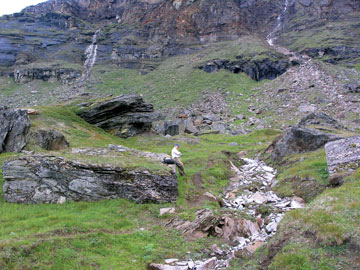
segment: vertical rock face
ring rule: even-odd
[[[30,135],[30,121],[27,114],[27,111],[23,110],[10,110],[0,106],[0,153],[5,152],[20,152],[26,145],[29,139]]]
[[[145,103],[141,96],[135,94],[130,95],[122,95],[97,105],[85,112],[79,114],[82,118],[88,122],[113,133],[118,136],[125,138],[150,131],[153,121],[157,120],[160,116],[156,113],[155,113],[152,105]]]
[[[354,171],[360,167],[360,136],[356,136],[341,140],[330,142],[325,145],[328,167],[330,177],[336,174],[340,174]]]
[[[96,165],[66,160],[60,157],[39,156],[26,156],[11,160],[6,161],[3,166],[3,174],[5,181],[3,188],[4,197],[6,201],[10,202],[25,203],[38,203],[42,202],[51,203],[61,203],[67,201],[93,201],[105,199],[123,198],[127,198],[137,203],[156,202],[172,202],[177,200],[177,180],[176,175],[173,170],[169,169],[155,172],[142,168],[123,168],[113,165]]]

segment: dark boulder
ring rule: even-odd
[[[346,84],[345,87],[350,93],[360,93],[360,84],[358,83],[349,83],[351,84]]]
[[[30,136],[30,121],[26,110],[19,110],[21,109],[11,110],[4,107],[0,107],[0,153],[5,152],[20,152],[26,145],[29,140]]]
[[[179,125],[179,124],[171,122],[166,122],[164,126],[165,126],[164,132],[164,136],[165,135],[175,136],[180,134]]]
[[[322,147],[327,143],[333,141],[341,139],[339,136],[331,134],[321,132],[317,130],[307,128],[297,127],[290,127],[284,131],[284,132],[271,146],[272,150],[271,154],[273,159],[277,161],[288,155],[307,152],[316,150]]]
[[[164,170],[153,172],[146,168],[122,167],[115,165],[109,165],[91,164],[80,161],[71,161],[60,157],[41,155],[32,155],[20,157],[6,161],[3,166],[3,174],[5,181],[3,188],[4,197],[6,201],[26,204],[43,202],[48,203],[62,203],[66,201],[93,201],[105,199],[127,198],[137,203],[158,202],[172,202],[177,200],[177,178],[175,172],[171,169],[164,166]]]
[[[322,112],[314,112],[301,119],[299,123],[298,124],[299,127],[305,127],[309,125],[318,125],[331,127],[339,129],[342,128],[344,128],[337,120]]]
[[[88,109],[84,112],[80,112],[78,115],[91,124],[106,130],[120,137],[126,138],[147,132],[151,130],[153,122],[162,118],[159,114],[154,112],[153,105],[145,103],[142,97],[136,94],[130,94],[128,95],[122,95],[93,106]]]
[[[238,60],[230,62],[229,60],[222,60],[216,59],[208,62],[204,65],[198,68],[208,73],[211,73],[217,70],[223,69],[228,70],[236,74],[241,72],[245,73],[255,81],[260,81],[266,79],[272,80],[286,72],[286,70],[290,67],[290,63],[288,61],[278,60],[272,60],[267,58],[260,60],[245,60],[238,56]]]
[[[66,139],[63,134],[55,130],[39,130],[35,132],[34,131],[31,136],[34,140],[36,144],[37,144],[42,148],[46,149],[47,150],[60,150],[69,147],[69,143]]]

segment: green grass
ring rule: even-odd
[[[104,66],[95,66],[93,70],[95,85],[90,91],[113,94],[131,93],[136,92],[144,95],[145,100],[155,105],[156,108],[161,109],[172,107],[180,108],[189,105],[202,98],[204,91],[211,92],[215,91],[230,92],[232,98],[240,93],[244,94],[239,102],[242,106],[244,100],[251,95],[251,89],[255,87],[263,84],[263,82],[256,82],[244,74],[233,74],[224,70],[209,74],[196,68],[208,61],[217,58],[235,60],[236,56],[240,55],[250,59],[257,59],[257,57],[273,57],[271,51],[265,47],[262,41],[256,38],[247,36],[235,41],[216,43],[206,48],[195,54],[172,57],[160,63],[155,70],[145,75],[141,75],[135,70],[116,68],[116,69]],[[244,108],[233,109],[247,112]]]
[[[22,86],[14,82],[14,80],[10,78],[0,77],[0,98],[1,96],[5,97],[11,94],[17,90]]]
[[[329,183],[328,179],[329,177],[325,151],[322,147],[322,149],[312,152],[290,156],[286,161],[287,165],[280,165],[278,177],[278,182],[274,189],[278,193],[283,196],[289,196],[296,195],[301,197],[307,201],[310,201],[323,191]]]
[[[283,248],[282,252],[276,255],[274,262],[270,265],[269,270],[327,270],[336,269],[331,263],[332,260],[325,257],[323,250],[316,249],[312,249],[303,245],[304,246],[291,244]],[[321,258],[319,261],[319,257]]]
[[[234,260],[232,269],[248,269],[246,270],[265,269],[264,265],[268,266],[270,270],[296,269],[301,270],[326,270],[339,269],[354,270],[359,269],[360,261],[358,254],[360,235],[360,204],[359,200],[360,192],[360,168],[351,176],[349,176],[345,184],[337,188],[327,189],[313,200],[305,209],[294,210],[285,215],[279,226],[277,234],[261,250],[257,251],[254,257],[240,260]]]
[[[211,238],[189,241],[178,232],[163,226],[172,215],[159,218],[159,209],[163,207],[176,206],[177,210],[176,215],[186,220],[194,220],[196,210],[204,207],[219,211],[219,206],[215,203],[206,201],[194,205],[194,201],[201,192],[193,185],[192,178],[195,173],[201,173],[203,180],[203,192],[209,191],[218,196],[227,184],[230,175],[228,157],[223,151],[236,153],[242,150],[249,150],[250,157],[265,148],[280,132],[272,130],[259,131],[243,136],[209,135],[198,137],[189,136],[166,138],[162,136],[142,136],[126,139],[117,138],[87,123],[77,116],[72,107],[60,106],[38,107],[40,114],[31,116],[33,131],[42,128],[56,129],[64,133],[72,147],[105,147],[109,144],[120,144],[141,150],[169,153],[175,141],[180,143],[187,176],[178,178],[179,190],[179,198],[176,204],[151,204],[139,205],[127,200],[108,200],[97,202],[69,202],[62,205],[51,205],[47,204],[31,205],[12,204],[0,199],[0,269],[140,269],[146,269],[147,263],[173,257],[182,258],[189,256],[194,259],[202,257],[200,250],[215,243],[220,245],[223,240]],[[119,162],[116,158],[103,159],[95,157],[90,158],[90,162],[106,163]],[[6,158],[11,158],[13,154],[0,154],[0,166]],[[47,152],[30,144],[27,149],[39,152]],[[75,157],[67,151],[55,153],[70,158]],[[229,142],[237,142],[239,146],[229,146]],[[4,181],[0,172],[0,186]],[[191,250],[191,255],[186,254]]]

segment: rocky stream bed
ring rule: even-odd
[[[228,268],[231,260],[243,254],[252,254],[258,248],[265,244],[270,238],[276,234],[278,225],[285,213],[293,209],[302,208],[305,206],[303,199],[296,197],[291,197],[280,198],[272,191],[272,187],[276,184],[276,170],[266,165],[263,161],[245,158],[241,158],[242,162],[246,163],[238,168],[231,162],[231,168],[234,174],[230,180],[230,184],[225,190],[222,198],[224,207],[240,214],[245,214],[257,222],[253,222],[244,219],[238,220],[230,218],[225,218],[223,230],[223,236],[225,239],[226,231],[236,231],[235,227],[239,227],[239,223],[245,228],[246,234],[232,235],[233,245],[222,249],[214,245],[210,248],[213,252],[212,257],[202,261],[196,260],[191,260],[181,261],[175,258],[165,260],[165,264],[151,264],[148,269],[155,270],[208,270],[212,269],[221,270]],[[266,212],[260,209],[266,207]]]

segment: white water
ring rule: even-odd
[[[289,0],[285,0],[285,5],[283,10],[279,16],[278,15],[276,24],[275,28],[267,35],[267,42],[270,46],[274,46],[274,42],[276,38],[275,36],[277,32],[281,29],[283,20],[286,13],[288,9],[289,5]]]
[[[97,37],[100,32],[100,29],[96,31],[92,38],[92,44],[87,47],[84,53],[86,58],[86,59],[84,63],[84,67],[85,71],[81,79],[81,81],[84,81],[89,77],[91,70],[95,63],[97,58],[97,51],[98,47],[97,42]]]

